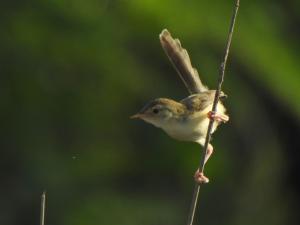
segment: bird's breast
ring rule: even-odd
[[[173,121],[162,127],[169,136],[176,139],[186,141],[197,141],[201,136],[205,135],[205,130],[207,130],[208,122],[209,124],[209,119],[205,118],[198,118],[198,120],[189,120]]]
[[[161,128],[170,136],[178,140],[189,141],[197,142],[200,138],[201,139],[205,138],[210,120],[209,119],[207,115],[207,113],[211,110],[211,106],[208,106],[207,108],[203,110],[199,113],[196,113],[192,115],[188,115],[183,118],[179,119],[175,119],[165,124]],[[218,109],[220,113],[223,113],[225,110],[223,106],[219,104]],[[213,126],[212,132],[214,132],[219,124],[216,121]]]

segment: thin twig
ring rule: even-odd
[[[223,81],[224,81],[224,77],[226,65],[228,57],[230,47],[233,33],[235,22],[239,6],[240,1],[236,0],[233,14],[231,20],[227,42],[227,43],[224,55],[223,60],[220,66],[219,72],[219,76],[218,85],[216,91],[212,108],[212,112],[216,112],[217,106],[219,99],[220,94]],[[200,189],[200,185],[196,182],[195,186],[190,210],[188,220],[188,225],[193,225],[194,218],[197,205],[198,198]],[[205,149],[205,153],[203,157],[201,158],[199,166],[199,170],[204,173],[205,161],[205,156],[207,153],[208,145],[210,141],[211,137],[211,133],[214,121],[215,120],[210,120],[206,136],[204,148]]]
[[[45,220],[45,216],[46,202],[46,191],[44,191],[41,196],[41,204],[40,219],[40,225],[44,225]]]

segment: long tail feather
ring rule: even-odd
[[[198,73],[196,69],[191,65],[191,61],[187,51],[186,49],[182,48],[180,41],[177,39],[173,39],[173,38],[167,29],[164,29],[159,36],[162,47],[183,81],[185,85],[191,94],[203,92],[208,90],[208,88],[202,84]]]

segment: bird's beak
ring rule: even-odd
[[[140,113],[136,114],[130,117],[130,119],[138,119],[142,118],[142,114],[138,114]]]

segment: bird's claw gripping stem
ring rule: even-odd
[[[204,172],[199,171],[199,168],[195,173],[194,178],[196,183],[200,184],[204,184],[209,182],[209,179],[202,173]]]
[[[218,122],[224,122],[224,123],[228,121],[229,120],[229,116],[228,116],[224,114],[220,114],[216,112],[210,111],[209,111],[207,115],[210,120],[214,120]]]

